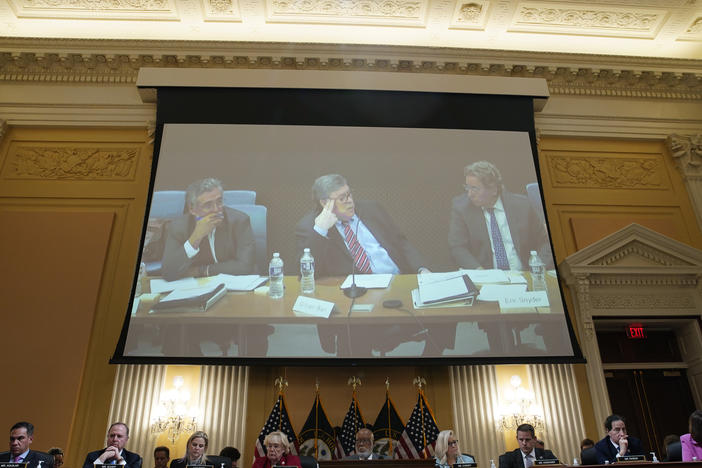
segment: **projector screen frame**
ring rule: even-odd
[[[152,172],[140,247],[141,253],[151,203],[165,123],[215,123],[269,125],[370,126],[409,128],[474,128],[494,130],[507,125],[511,131],[516,127],[528,133],[537,180],[541,187],[533,118],[534,104],[548,97],[537,92],[532,95],[481,92],[477,93],[404,90],[402,83],[399,90],[386,90],[386,84],[370,90],[368,85],[350,89],[339,89],[335,83],[325,89],[298,86],[278,87],[284,80],[284,72],[279,80],[271,79],[270,71],[266,71],[268,86],[251,87],[213,86],[205,87],[184,85],[184,81],[174,80],[182,86],[157,86],[158,107]],[[422,358],[410,357],[388,358],[346,358],[206,357],[125,356],[124,351],[129,325],[130,310],[128,310],[118,345],[111,363],[207,364],[287,366],[292,365],[317,366],[350,365],[400,365],[415,364],[419,358],[422,365],[444,365],[522,363],[573,363],[584,362],[565,303],[560,281],[558,285],[569,335],[573,349],[573,356],[485,357],[453,356]],[[454,101],[454,106],[443,116],[434,116],[431,121],[419,120],[410,112],[402,112],[375,120],[376,115],[369,121],[357,122],[358,115],[328,115],[328,109],[339,109],[340,102],[348,108],[349,103],[363,110],[359,115],[381,102],[402,102],[401,109],[410,109],[418,102],[428,103],[437,96]],[[481,109],[519,107],[521,114],[530,116],[526,121],[514,122],[508,117],[486,116],[477,111],[474,118],[466,117],[458,127],[452,120],[454,113],[460,111],[460,101],[466,98]],[[283,102],[308,103],[318,104],[307,110],[303,117],[277,107]],[[252,111],[233,117],[231,112],[232,106],[246,108]],[[154,89],[140,74],[140,90]],[[218,102],[214,109],[202,105],[203,95],[208,102]],[[260,78],[260,74],[248,74],[245,81]],[[430,84],[432,88],[440,88],[443,84],[439,80]],[[456,90],[457,86],[444,83],[444,89]],[[179,119],[177,106],[189,110],[181,113]],[[135,266],[135,281],[138,274],[138,265]],[[135,297],[133,289],[129,307]],[[203,81],[212,85],[212,79]]]

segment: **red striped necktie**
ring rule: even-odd
[[[370,261],[365,250],[359,242],[355,234],[351,228],[349,222],[343,222],[342,224],[344,228],[345,240],[347,247],[357,269],[361,273],[372,273]]]

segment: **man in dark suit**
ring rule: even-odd
[[[627,455],[644,455],[645,453],[641,440],[635,437],[628,435],[624,418],[616,414],[612,414],[606,418],[604,425],[608,435],[595,444],[595,448],[597,453],[598,463],[603,464],[607,461],[611,463],[616,462],[619,457]]]
[[[500,172],[491,162],[480,161],[464,167],[465,182],[465,193],[454,198],[452,204],[448,240],[452,255],[459,267],[470,269],[490,269],[495,268],[522,271],[528,269],[531,249],[537,251],[541,259],[548,267],[552,267],[552,257],[546,234],[545,227],[525,196],[504,191]]]
[[[33,441],[34,426],[30,422],[21,421],[12,426],[10,433],[9,451],[0,453],[0,462],[4,462],[27,463],[28,468],[53,468],[54,461],[52,456],[42,452],[31,450],[29,448]]]
[[[205,178],[192,183],[186,190],[186,204],[188,213],[172,221],[169,226],[162,263],[162,272],[165,279],[169,281],[188,276],[212,276],[221,273],[236,275],[250,274],[254,272],[255,258],[255,240],[248,215],[240,211],[223,206],[223,189],[220,181],[212,178]]]
[[[356,433],[355,444],[355,453],[346,457],[347,460],[373,460],[388,459],[385,455],[373,453],[374,439],[374,434],[370,429],[362,428]]]
[[[92,468],[96,464],[109,464],[122,465],[126,468],[141,468],[142,464],[142,456],[128,451],[124,448],[129,438],[129,428],[125,423],[119,422],[115,422],[109,427],[107,435],[107,447],[101,450],[91,452],[87,455],[82,468]]]
[[[546,450],[535,447],[536,441],[534,427],[528,424],[522,424],[517,429],[517,440],[519,444],[519,448],[499,456],[499,468],[529,468],[534,465],[536,460],[553,460],[558,458],[549,450]]]
[[[374,201],[355,202],[347,181],[341,175],[329,174],[317,178],[312,188],[314,203],[316,208],[301,219],[296,228],[298,259],[302,256],[304,248],[310,248],[315,260],[315,273],[316,277],[335,276],[344,276],[351,273],[352,261],[357,273],[415,273],[428,271],[420,254],[410,243],[381,205]]]

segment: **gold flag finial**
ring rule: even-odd
[[[320,387],[319,379],[317,376],[315,379],[315,392],[318,393],[319,391],[319,385]]]
[[[426,380],[422,377],[416,377],[413,381],[413,385],[414,385],[421,391],[425,386],[426,388]]]
[[[353,376],[348,379],[347,384],[348,385],[352,386],[354,393],[356,390],[356,388],[361,386],[362,384],[361,379],[355,376]]]
[[[274,385],[278,390],[279,393],[283,393],[285,388],[288,386],[288,382],[284,377],[280,376],[274,380]]]
[[[385,384],[386,388],[386,391],[389,391],[390,383],[390,381],[389,376],[386,376]]]

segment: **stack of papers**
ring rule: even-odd
[[[467,301],[471,301],[477,293],[477,289],[467,274],[457,275],[442,275],[438,277],[432,274],[418,275],[418,282],[419,288],[412,294],[415,307],[424,307],[439,304],[445,304],[455,302],[465,305]],[[435,282],[428,279],[423,279],[424,276],[434,276]]]
[[[167,295],[154,305],[152,311],[158,311],[170,312],[177,311],[205,311],[225,295],[227,290],[222,283],[187,289],[179,289],[172,292]]]
[[[357,274],[355,277],[355,282],[358,287],[362,287],[370,289],[374,288],[383,289],[388,287],[393,276],[392,274]],[[349,275],[341,285],[340,288],[343,289],[351,287],[353,279],[352,275]]]
[[[206,284],[216,284],[223,283],[228,291],[251,291],[267,281],[268,277],[257,275],[239,275],[219,274],[219,275],[207,278]]]

